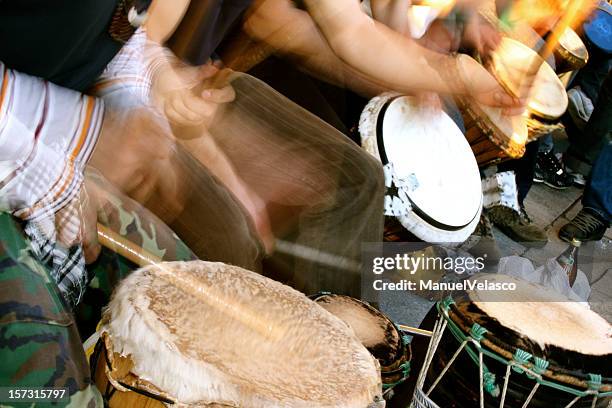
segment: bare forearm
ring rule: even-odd
[[[386,25],[398,33],[405,35],[409,35],[410,31],[409,28],[408,11],[411,4],[411,0],[370,0],[372,15],[374,19]]]
[[[316,77],[339,86],[347,87],[365,96],[372,96],[388,89],[345,63],[337,57],[307,12],[293,8],[290,3],[285,0],[267,0],[261,3],[245,22],[246,31],[258,40],[264,42],[276,52],[294,61],[299,68]]]
[[[456,84],[449,84],[440,74],[441,70],[449,69],[447,65],[453,63],[450,57],[427,50],[408,38],[371,19],[354,6],[352,0],[343,1],[307,0],[308,9],[337,56],[347,64],[369,76],[377,78],[391,88],[405,92],[425,90],[446,93],[457,91]]]

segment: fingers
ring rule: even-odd
[[[202,92],[201,97],[207,101],[210,102],[219,104],[232,102],[235,98],[235,92],[232,86],[228,85],[224,87],[219,89],[207,89]]]
[[[178,92],[166,101],[165,112],[167,117],[170,122],[186,126],[198,126],[203,124],[214,116],[219,104],[229,103],[235,99],[235,91],[230,85],[220,89],[207,89],[202,91],[201,95],[196,95],[191,92],[183,91]]]

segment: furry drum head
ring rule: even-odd
[[[148,391],[157,390],[176,406],[204,407],[221,406],[262,408],[277,407],[383,407],[378,363],[349,328],[341,321],[300,293],[284,285],[249,271],[220,263],[194,261],[163,263],[138,270],[122,282],[116,291],[103,318],[103,338],[108,339],[109,356],[122,356],[132,361],[129,375],[114,368],[112,360],[106,375],[117,389],[124,390],[125,378],[138,377],[138,384],[148,383]]]

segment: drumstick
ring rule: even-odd
[[[428,337],[432,337],[433,333],[432,331],[422,329],[409,326],[400,324],[397,324],[397,326],[401,331],[413,334],[420,335]]]
[[[196,297],[204,301],[210,306],[225,314],[273,341],[279,341],[287,331],[286,327],[264,321],[260,315],[249,310],[243,305],[229,299],[212,287],[203,288],[193,279],[186,279],[174,273],[170,269],[163,266],[162,259],[154,255],[98,222],[98,240],[101,245],[115,252],[141,267],[152,265],[157,265],[162,278],[185,292],[190,292]]]

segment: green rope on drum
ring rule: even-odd
[[[494,397],[498,397],[500,393],[500,391],[499,387],[496,382],[496,375],[487,370],[483,370],[484,372],[484,388],[490,395]]]
[[[523,365],[524,367],[533,356],[529,353],[519,348],[517,348],[513,356],[513,360],[511,362],[513,371],[514,371],[520,374],[524,373]]]
[[[489,331],[475,322],[470,330],[470,336],[475,340],[479,342],[483,339],[484,335]]]
[[[602,386],[602,376],[597,374],[588,374],[590,379],[587,382],[588,385],[590,390],[599,391],[599,390]]]
[[[602,382],[602,375],[589,374],[589,390],[581,390],[547,380],[542,377],[549,366],[549,362],[541,358],[535,357],[523,349],[516,349],[511,361],[481,346],[480,342],[487,330],[475,324],[472,327],[468,336],[450,317],[448,311],[454,302],[450,297],[438,302],[436,306],[441,317],[447,321],[447,327],[455,339],[461,343],[468,341],[465,349],[469,356],[478,367],[480,363],[479,353],[512,368],[517,373],[525,373],[528,377],[535,379],[537,383],[578,397],[595,396],[599,398],[612,397],[612,391],[601,392]],[[483,384],[486,391],[496,398],[499,393],[499,388],[495,383],[495,377],[483,362]],[[529,363],[533,357],[533,363]]]
[[[399,384],[403,383],[409,376],[411,370],[411,366],[410,361],[406,361],[408,362],[403,363],[397,370],[402,372],[402,378],[396,382],[383,384],[382,386],[384,391],[392,388]]]
[[[534,357],[534,364],[532,368],[532,370],[536,375],[528,373],[526,373],[527,377],[531,379],[541,379],[542,374],[544,374],[549,366],[549,362],[543,359],[538,357]]]
[[[451,296],[448,296],[448,297],[444,299],[439,302],[440,305],[443,310],[448,311],[450,308],[450,306],[455,304],[455,302]]]

